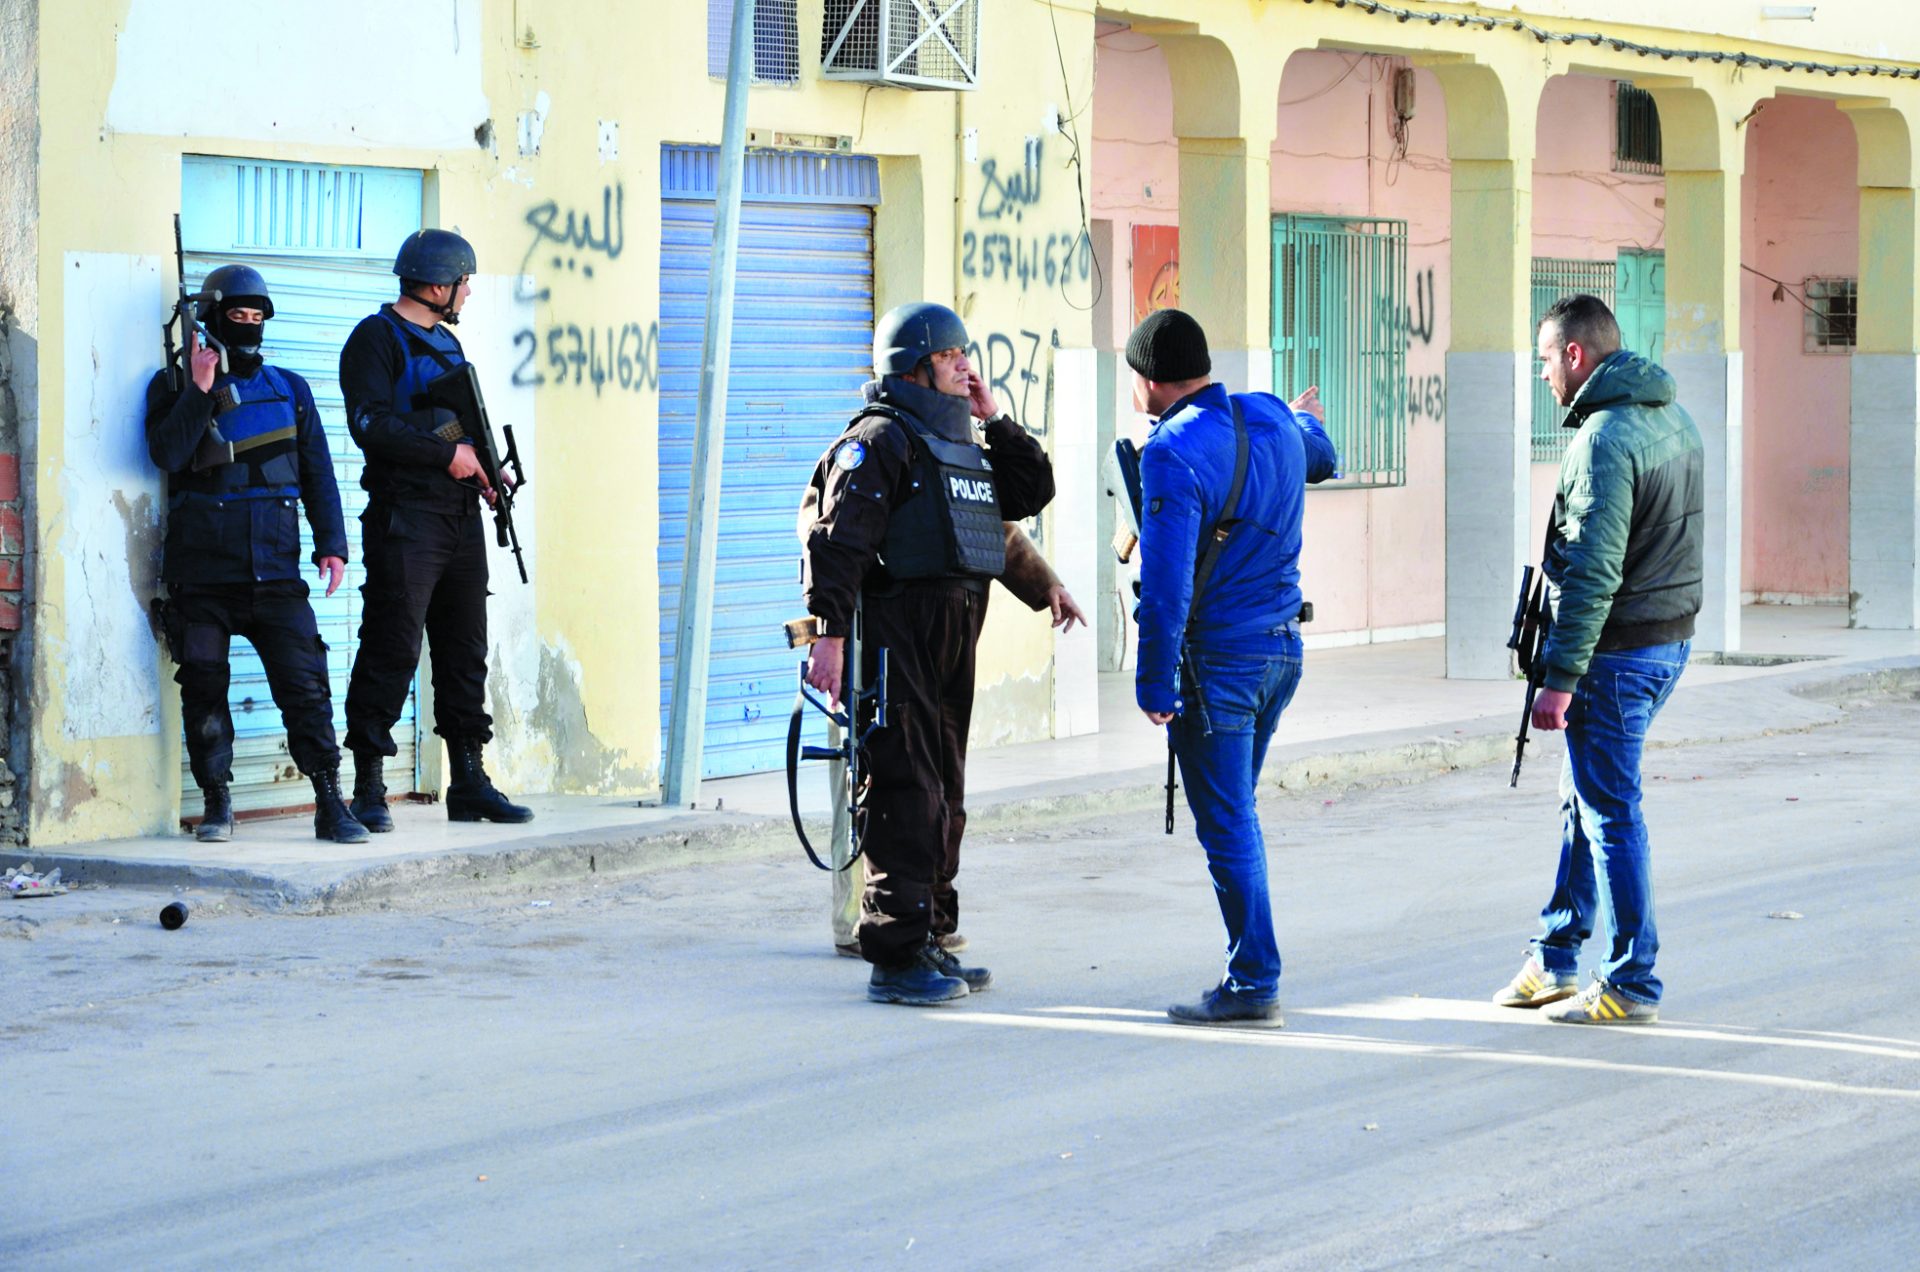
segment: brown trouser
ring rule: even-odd
[[[965,821],[965,762],[975,679],[975,653],[986,609],[985,585],[942,580],[909,585],[899,596],[866,596],[864,607],[864,673],[869,682],[875,674],[878,649],[888,650],[887,725],[869,737],[860,812],[867,880],[857,932],[863,956],[872,963],[894,967],[908,961],[930,936],[954,932],[959,917],[955,882]]]

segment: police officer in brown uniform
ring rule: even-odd
[[[867,996],[877,1002],[927,1005],[959,998],[990,983],[986,968],[966,967],[933,940],[936,920],[950,932],[959,910],[952,881],[965,822],[965,761],[974,685],[975,653],[985,614],[988,583],[1005,568],[1004,522],[1038,514],[1055,493],[1051,465],[1042,447],[999,408],[963,353],[969,339],[958,316],[945,306],[919,302],[892,309],[875,326],[875,380],[865,390],[866,403],[818,464],[802,505],[805,603],[824,633],[812,650],[807,681],[837,702],[856,599],[864,597],[864,677],[877,674],[877,650],[888,649],[887,726],[871,734],[859,814],[868,878],[857,933],[863,957],[873,965]]]

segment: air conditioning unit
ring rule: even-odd
[[[982,0],[825,0],[822,46],[823,77],[918,89],[964,90],[978,88],[979,21]]]

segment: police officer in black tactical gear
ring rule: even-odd
[[[871,682],[880,648],[888,649],[887,724],[867,743],[869,780],[860,802],[867,881],[856,931],[862,954],[873,966],[867,996],[878,1002],[926,1005],[956,999],[991,982],[986,968],[964,966],[935,938],[954,932],[959,904],[953,884],[965,822],[964,779],[977,646],[991,582],[1005,567],[1004,522],[1038,514],[1055,493],[1050,462],[1040,445],[1003,413],[963,353],[969,339],[958,315],[942,305],[916,302],[883,315],[874,334],[876,380],[865,387],[866,403],[818,464],[801,508],[805,602],[824,634],[812,648],[808,682],[836,701],[842,687],[845,642],[858,597],[864,596],[863,675]]]
[[[367,457],[361,484],[371,498],[361,521],[367,578],[359,645],[346,699],[347,743],[355,759],[354,813],[375,833],[393,829],[380,766],[398,751],[391,732],[404,706],[426,634],[431,652],[436,733],[447,740],[453,771],[445,798],[452,821],[527,822],[533,811],[509,801],[494,786],[483,766],[482,749],[493,733],[484,701],[486,687],[488,566],[480,503],[497,498],[453,412],[425,405],[425,386],[466,362],[454,331],[477,262],[471,244],[453,232],[429,228],[411,235],[400,248],[392,270],[400,279],[400,297],[359,323],[341,352],[340,376],[351,435]]]
[[[365,842],[369,834],[342,801],[326,652],[301,574],[298,504],[304,506],[315,544],[312,558],[332,595],[341,582],[347,554],[343,515],[328,446],[309,386],[298,374],[265,364],[261,349],[264,323],[275,313],[264,278],[248,265],[229,264],[207,275],[204,299],[195,316],[228,351],[228,371],[195,330],[186,352],[188,375],[176,390],[169,369],[156,374],[148,386],[145,423],[150,457],[167,475],[168,512],[162,571],[170,595],[165,608],[166,636],[176,661],[189,766],[204,795],[204,814],[195,835],[202,842],[228,841],[234,829],[230,793],[234,727],[228,706],[230,637],[241,635],[255,647],[285,726],[292,759],[314,784],[316,837],[343,843]]]

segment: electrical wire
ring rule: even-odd
[[[1920,68],[1904,68],[1875,63],[1830,63],[1778,58],[1750,53],[1650,46],[1597,32],[1557,32],[1538,27],[1522,19],[1410,10],[1372,0],[1318,0],[1337,8],[1355,7],[1370,15],[1392,17],[1402,24],[1419,20],[1433,26],[1449,23],[1461,28],[1475,27],[1487,31],[1506,29],[1531,35],[1540,43],[1605,45],[1617,52],[1632,52],[1642,57],[1657,56],[1664,60],[1683,58],[1690,62],[1707,60],[1717,64],[1730,63],[1737,67],[1824,73],[1829,77],[1869,75],[1920,80]],[[1304,4],[1315,4],[1317,0],[1299,0]]]
[[[1104,294],[1105,281],[1098,254],[1092,243],[1085,185],[1086,170],[1076,123],[1079,113],[1073,110],[1070,82],[1058,29],[1053,0],[1048,0],[1047,8],[1061,76],[1066,109],[1060,126],[1071,147],[1067,165],[1074,170],[1080,216],[1081,242],[1087,252],[1091,270],[1091,293],[1086,306],[1077,305],[1063,289],[1063,295],[1069,307],[1086,312],[1096,308]],[[1083,112],[1091,104],[1092,94],[1088,93],[1088,102],[1082,108]]]

